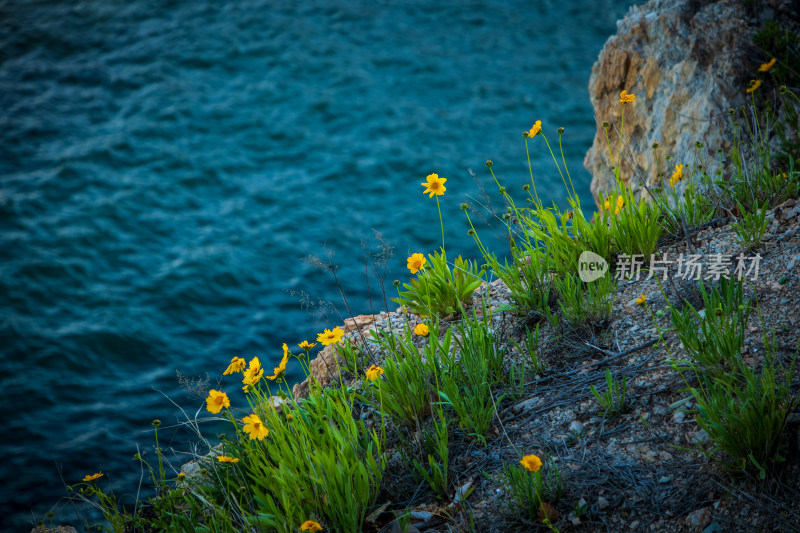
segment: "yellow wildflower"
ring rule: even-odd
[[[672,175],[670,179],[670,184],[673,188],[682,178],[682,170],[684,165],[675,165],[675,170]]]
[[[263,369],[260,364],[258,357],[255,357],[250,361],[248,369],[244,373],[243,383],[246,385],[255,386],[263,375]]]
[[[305,351],[308,351],[312,349],[318,343],[308,343],[310,342],[303,340],[298,346]]]
[[[183,472],[179,472],[181,473],[178,473],[177,478],[178,481],[182,481],[185,480],[186,476],[187,475]]]
[[[607,197],[604,202],[604,209],[606,210],[610,210],[611,206],[610,200]]]
[[[419,253],[415,253],[407,259],[407,267],[412,274],[416,274],[420,270],[422,269],[427,261],[423,254]]]
[[[318,334],[317,340],[324,346],[326,346],[334,343],[338,343],[342,341],[342,337],[344,334],[343,330],[337,326],[332,330],[325,329],[323,333]]]
[[[378,378],[378,376],[383,374],[384,370],[380,367],[373,364],[365,373],[368,380],[372,381]]]
[[[227,375],[231,374],[235,372],[242,372],[246,366],[246,362],[243,358],[237,357],[233,357],[230,364],[222,375]]]
[[[750,94],[754,92],[761,86],[762,82],[761,80],[751,80],[749,86],[746,91],[747,94]]]
[[[533,138],[537,135],[541,133],[541,121],[537,120],[533,125],[530,130],[524,133],[524,137],[525,136],[529,138]]]
[[[318,523],[312,520],[306,520],[300,527],[300,531],[307,531],[310,533],[315,533],[322,530],[322,526]]]
[[[534,455],[527,455],[522,458],[520,462],[524,468],[531,472],[536,472],[542,467],[542,462],[538,456]]]
[[[218,461],[224,463],[235,463],[239,462],[239,458],[229,457],[222,455],[218,455],[217,458]]]
[[[624,207],[625,201],[623,196],[619,195],[616,199],[616,205],[615,214],[618,214],[623,207]]]
[[[250,385],[244,385],[242,388],[242,389],[245,394],[249,393],[250,389]]]
[[[294,416],[292,413],[287,413],[286,418],[288,422],[293,422],[295,417]]]
[[[283,356],[279,366],[274,368],[274,372],[272,376],[267,376],[267,379],[274,380],[282,376],[285,372],[286,366],[290,353],[287,344],[283,342]]]
[[[630,103],[634,101],[635,99],[635,95],[633,94],[628,94],[624,89],[620,94],[620,103]]]
[[[87,482],[91,482],[96,480],[103,476],[104,475],[101,471],[94,474],[85,476],[82,481]]]
[[[228,408],[230,407],[230,401],[226,394],[226,393],[211,389],[208,398],[206,399],[207,405],[207,410],[213,414],[219,413],[223,407]]]
[[[444,183],[448,180],[444,178],[439,178],[438,174],[433,173],[426,177],[426,182],[422,182],[421,185],[425,187],[423,194],[430,194],[430,198],[433,198],[434,195],[439,196],[443,195],[446,190]]]
[[[269,430],[264,425],[257,414],[251,414],[241,420],[245,423],[243,431],[249,434],[249,438],[252,440],[256,439],[261,440],[268,436]]]
[[[760,72],[767,72],[774,66],[776,62],[776,58],[772,58],[768,63],[762,64],[760,66],[758,70]]]
[[[424,337],[429,335],[429,329],[427,325],[423,323],[419,323],[414,329],[414,333],[416,334]]]
[[[644,294],[642,293],[636,300],[636,304],[642,306],[644,306],[646,302],[646,298]]]

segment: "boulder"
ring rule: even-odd
[[[696,160],[696,143],[701,142],[711,172],[716,171],[716,149],[730,150],[732,126],[729,108],[737,109],[750,102],[746,90],[749,80],[757,77],[759,65],[770,60],[752,42],[764,18],[794,18],[791,0],[763,0],[758,12],[752,12],[739,0],[650,0],[641,6],[632,8],[617,25],[617,33],[607,41],[592,69],[589,90],[598,126],[593,145],[586,155],[584,165],[592,174],[591,190],[598,204],[599,193],[611,190],[616,184],[612,167],[617,164],[619,140],[618,130],[622,123],[622,107],[619,96],[622,89],[637,96],[635,101],[625,105],[624,126],[625,147],[620,172],[622,181],[629,185],[637,198],[646,197],[647,192],[643,185],[654,185],[670,177],[675,165],[684,164],[688,169]],[[614,160],[609,160],[609,147],[602,125],[605,120],[609,123],[609,138]],[[652,146],[655,141],[659,143],[660,170],[659,174]],[[765,83],[761,90],[776,90]]]

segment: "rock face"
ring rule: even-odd
[[[750,79],[757,78],[759,65],[769,60],[753,43],[753,37],[758,30],[758,19],[765,17],[778,19],[793,3],[785,0],[762,1],[760,13],[749,13],[741,0],[651,0],[642,6],[632,8],[623,20],[618,22],[617,33],[608,40],[592,70],[589,87],[598,127],[593,145],[585,157],[584,165],[593,175],[591,190],[597,202],[599,192],[608,191],[616,185],[612,167],[617,164],[622,107],[618,98],[623,89],[637,96],[635,101],[625,106],[624,131],[627,147],[622,150],[621,179],[630,186],[637,198],[646,193],[641,182],[653,185],[670,176],[675,164],[693,165],[697,153],[695,142],[702,142],[712,172],[717,149],[729,150],[732,130],[729,108],[737,109],[749,101],[745,92]],[[614,161],[609,160],[609,146],[602,127],[604,120],[610,124],[609,137]],[[661,175],[659,177],[652,144],[658,141]],[[671,155],[670,160],[665,162],[664,155]]]

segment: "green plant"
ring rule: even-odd
[[[432,325],[428,347],[428,357],[423,358],[413,342],[409,331],[404,337],[388,332],[381,332],[375,337],[385,354],[383,379],[379,381],[380,392],[382,396],[382,402],[373,397],[371,401],[374,407],[379,408],[397,424],[416,424],[431,412],[432,401],[436,398],[438,387],[437,383],[438,359],[437,350],[441,349],[443,353],[448,353],[452,334],[449,328],[440,342],[438,338],[438,328]]]
[[[733,281],[723,277],[718,286],[709,290],[702,282],[699,287],[705,309],[702,313],[697,310],[686,300],[681,307],[674,305],[670,306],[671,318],[677,334],[686,351],[701,371],[708,373],[712,372],[719,373],[727,369],[735,368],[741,365],[741,350],[752,307],[746,300],[742,281]]]
[[[539,330],[539,324],[536,324],[535,329],[526,328],[523,340],[523,348],[516,341],[512,341],[518,350],[522,353],[527,353],[530,360],[531,366],[530,368],[533,375],[538,375],[545,371],[546,367],[543,361],[540,360],[539,355],[541,350]]]
[[[548,304],[551,290],[550,273],[550,265],[552,261],[549,254],[542,249],[523,242],[520,247],[513,247],[511,251],[512,261],[510,265],[506,259],[502,265],[493,254],[486,259],[496,276],[502,280],[511,293],[512,309],[519,314],[526,314],[533,311],[545,316],[549,313]]]
[[[257,522],[260,526],[276,528],[280,531],[294,531],[311,516],[324,516],[330,528],[352,532],[361,531],[363,520],[368,510],[375,502],[383,471],[380,440],[375,431],[367,430],[362,420],[356,420],[349,396],[339,389],[327,389],[323,392],[316,390],[300,405],[293,406],[291,419],[270,406],[263,410],[264,425],[269,428],[269,436],[261,440],[242,437],[231,445],[237,457],[247,457],[240,463],[249,478],[255,501]]]
[[[617,190],[618,195],[616,201],[615,216],[611,218],[611,232],[616,251],[623,254],[641,255],[646,262],[656,249],[657,243],[662,231],[661,210],[659,203],[649,203],[645,200],[635,200],[624,185],[620,183]]]
[[[402,284],[406,291],[399,292],[398,298],[392,300],[397,303],[406,306],[410,311],[419,314],[444,318],[458,313],[470,303],[472,293],[482,284],[482,274],[478,269],[476,263],[464,260],[459,256],[454,260],[452,271],[448,264],[446,256],[442,253],[437,252],[428,256],[430,267],[422,269],[416,279],[412,279],[410,284]]]
[[[607,387],[604,393],[601,395],[593,385],[590,386],[591,391],[600,404],[604,409],[604,416],[609,415],[614,416],[624,411],[626,407],[627,377],[623,378],[621,383],[612,377],[610,370],[607,368],[605,374]]]
[[[422,446],[424,451],[423,456],[426,460],[427,465],[415,458],[411,460],[414,470],[426,481],[439,498],[443,499],[447,497],[449,486],[449,436],[448,423],[443,409],[440,408],[432,419],[432,429],[423,429]]]
[[[543,503],[552,504],[559,502],[563,492],[564,484],[559,468],[551,456],[546,456],[543,464],[537,456],[530,455],[524,457],[521,462],[523,466],[503,464],[503,482],[510,495],[509,505],[518,508],[524,509],[528,516],[529,520],[534,521],[540,517],[540,509]]]
[[[747,212],[741,203],[737,201],[737,205],[742,216],[739,222],[731,225],[737,236],[737,240],[742,247],[747,251],[755,250],[760,244],[767,227],[768,223],[766,216],[768,209],[766,200],[762,206],[755,205],[753,212]]]
[[[788,416],[798,404],[798,398],[792,399],[791,386],[795,368],[796,355],[788,369],[778,365],[770,355],[765,361],[760,373],[754,372],[745,365],[740,365],[737,373],[705,379],[703,375],[698,375],[699,386],[688,388],[698,406],[697,422],[709,435],[712,446],[705,454],[711,457],[720,450],[733,459],[732,468],[745,471],[749,466],[757,469],[762,479],[766,477],[766,468],[770,463],[783,462],[783,436]]]
[[[568,323],[575,327],[590,326],[598,326],[604,323],[610,318],[613,308],[613,299],[617,285],[616,281],[609,273],[592,282],[584,283],[576,273],[569,273],[554,281],[554,285],[560,297],[558,302],[564,317]],[[573,272],[578,272],[576,267]]]

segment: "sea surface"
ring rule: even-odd
[[[390,1],[292,1],[0,0],[0,440],[0,531],[25,531],[52,510],[55,523],[80,525],[92,510],[66,502],[66,486],[102,470],[101,486],[130,503],[139,489],[141,470],[133,454],[154,458],[153,418],[162,420],[158,439],[176,469],[196,438],[180,422],[206,416],[203,399],[180,384],[226,389],[236,407],[245,408],[238,380],[221,374],[233,356],[259,356],[267,370],[279,362],[283,342],[292,346],[338,324],[346,311],[332,272],[302,258],[312,255],[332,265],[354,314],[385,309],[380,283],[409,279],[405,258],[413,252],[431,252],[442,245],[436,201],[424,196],[420,184],[430,172],[447,178],[447,193],[440,198],[448,255],[478,256],[459,203],[468,201],[482,213],[481,184],[496,207],[502,205],[484,163],[491,158],[499,178],[520,198],[529,178],[523,132],[539,119],[559,159],[557,127],[564,126],[564,155],[583,202],[590,206],[589,175],[581,164],[596,129],[587,89],[592,63],[631,2],[614,0]],[[530,143],[539,196],[564,205],[565,190],[541,136]],[[364,265],[381,247],[381,238],[395,252],[382,273]],[[479,230],[497,254],[506,252],[494,229]],[[225,424],[200,422],[200,429],[212,440]],[[301,379],[298,364],[289,362],[290,381]]]

